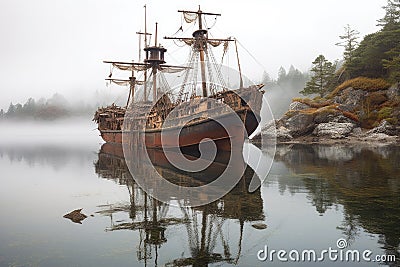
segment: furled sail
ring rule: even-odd
[[[195,21],[196,20],[198,15],[194,13],[188,12],[183,12],[183,16],[185,20],[187,23],[191,23]]]
[[[128,71],[126,70],[133,71],[144,71],[150,68],[151,66],[148,64],[134,64],[116,63],[112,63],[113,66],[121,70]]]
[[[165,66],[160,65],[159,68],[160,71],[164,73],[176,73],[181,72],[187,69],[189,68],[177,66],[167,66],[163,65]]]

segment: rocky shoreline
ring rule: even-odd
[[[400,84],[396,84],[386,90],[381,90],[367,91],[359,89],[347,88],[329,99],[318,100],[300,99],[296,99],[290,104],[289,109],[282,118],[271,122],[264,126],[260,135],[254,137],[252,141],[256,143],[262,140],[275,140],[279,144],[294,144],[298,143],[309,144],[345,144],[349,143],[388,144],[396,144],[400,145],[400,108],[397,104],[393,105],[393,100],[398,101],[400,97]],[[390,118],[379,118],[385,110],[390,110],[389,114]],[[372,115],[377,119],[373,122],[375,127],[366,127],[371,120]],[[368,103],[369,110],[365,109]],[[376,100],[376,104],[371,102]]]

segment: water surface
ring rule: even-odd
[[[128,169],[123,155],[103,146],[92,124],[76,124],[70,122],[53,127],[46,125],[7,125],[0,142],[0,215],[0,266],[228,266],[282,266],[278,260],[261,262],[256,255],[266,245],[271,249],[297,250],[312,249],[319,251],[331,247],[336,248],[336,240],[344,237],[350,249],[371,250],[374,254],[393,254],[397,256],[397,263],[383,263],[383,265],[399,266],[400,223],[400,149],[396,147],[338,147],[298,145],[278,147],[270,174],[261,188],[250,194],[245,191],[254,172],[249,166],[238,186],[222,199],[206,206],[187,209],[181,199],[171,200],[170,205],[154,200],[136,185]],[[293,263],[293,265],[358,266],[379,266],[377,262],[346,263],[325,261],[312,263]],[[194,178],[160,163],[157,170],[181,180],[189,181]],[[77,224],[62,217],[66,213],[81,207],[88,218]],[[265,160],[271,159],[270,149],[263,148]]]

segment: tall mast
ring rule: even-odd
[[[144,40],[145,44],[145,48],[147,48],[148,44],[147,43],[147,9],[146,5],[144,5],[145,15],[145,32],[144,36],[145,36]],[[147,100],[147,70],[145,70],[144,73],[144,102],[148,101]]]
[[[158,23],[156,23],[155,38],[155,45],[153,46],[149,46],[144,49],[146,52],[146,56],[145,63],[150,65],[152,70],[153,90],[153,102],[154,104],[157,100],[157,82],[156,80],[157,70],[161,67],[159,66],[165,63],[164,58],[164,54],[167,50],[163,47],[157,45]]]
[[[155,103],[157,99],[157,82],[156,77],[157,73],[157,69],[156,65],[153,65],[152,67],[153,85],[153,103]],[[155,45],[153,46],[157,47],[157,32],[158,24],[156,21],[155,36]]]
[[[235,45],[237,60],[239,73],[240,83],[240,89],[244,88],[243,87],[243,81],[241,69],[239,57],[237,44],[237,40],[235,38]]]
[[[199,25],[199,36],[201,37],[199,45],[200,59],[201,68],[202,86],[203,97],[207,97],[208,95],[206,81],[205,67],[204,54],[204,49],[206,49],[206,45],[208,45],[203,40],[206,33],[202,31],[202,12],[199,5],[198,15]]]
[[[203,12],[199,6],[198,11],[193,11],[179,10],[177,11],[181,13],[192,14],[196,14],[198,19],[199,29],[193,32],[192,36],[193,36],[195,42],[195,46],[199,53],[200,57],[200,65],[202,84],[202,91],[203,97],[207,97],[208,95],[206,77],[205,54],[207,51],[207,42],[211,39],[208,39],[208,31],[205,29],[203,29],[203,15],[221,16],[221,14]],[[190,38],[172,38],[164,37],[167,39],[180,39],[182,40]],[[230,41],[228,38],[224,41]]]
[[[141,31],[135,33],[139,35],[139,62],[143,61],[142,60],[142,47],[141,36],[144,35],[144,39],[145,47],[147,47],[147,42],[146,44],[147,38],[147,36],[152,35],[151,33],[147,33],[145,28],[145,32],[141,32]],[[148,101],[147,100],[147,70],[144,70],[144,85],[143,83],[144,89],[144,102]]]

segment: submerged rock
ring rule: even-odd
[[[328,122],[330,123],[322,123],[317,126],[314,131],[313,134],[319,137],[323,137],[323,136],[332,138],[333,139],[339,139],[347,137],[352,131],[354,129],[355,125],[356,124],[350,123]]]
[[[253,224],[252,227],[258,230],[262,230],[267,228],[267,225],[263,223],[255,223],[257,224]]]
[[[82,224],[82,222],[87,216],[85,214],[81,213],[82,209],[77,209],[63,216],[63,217],[71,220],[72,222]]]

